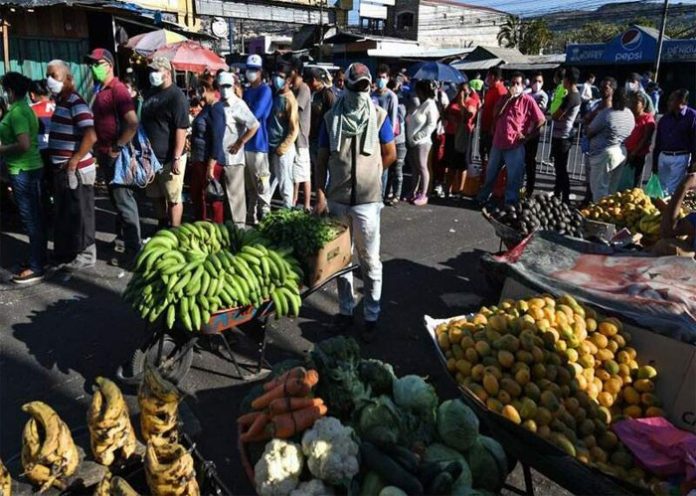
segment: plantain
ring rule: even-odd
[[[179,444],[167,444],[157,440],[151,440],[148,444],[145,457],[145,468],[147,482],[153,496],[178,495],[197,496],[200,492],[196,480],[193,459],[186,449]]]
[[[12,490],[12,480],[9,472],[4,465],[0,459],[0,496],[11,496]]]
[[[102,421],[115,420],[120,416],[125,404],[121,391],[115,383],[103,377],[96,377],[96,383],[98,384],[100,391],[104,397],[105,403],[106,405],[101,415]]]
[[[22,406],[22,410],[28,413],[40,424],[43,429],[44,437],[40,450],[36,458],[51,463],[55,458],[59,448],[60,438],[60,427],[61,421],[56,412],[45,403],[38,401],[33,401]]]
[[[97,485],[93,496],[112,496],[111,484],[112,478],[112,474],[107,470],[104,475],[101,481]]]
[[[136,447],[136,441],[127,406],[121,392],[114,382],[99,376],[96,380],[98,387],[93,396],[91,405],[88,411],[87,420],[90,433],[90,443],[92,452],[97,462],[107,466],[112,465],[119,451],[125,460],[132,455]]]

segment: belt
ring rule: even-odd
[[[687,151],[662,151],[661,153],[666,155],[669,156],[675,156],[688,155],[691,153]]]

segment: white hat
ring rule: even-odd
[[[263,63],[261,57],[257,54],[253,54],[249,56],[248,57],[246,61],[246,67],[249,69],[261,69],[263,65]]]
[[[224,71],[226,72],[221,72],[218,76],[218,84],[219,86],[223,86],[227,85],[234,86],[235,84],[235,75],[230,72]]]

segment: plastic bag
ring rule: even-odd
[[[620,175],[621,174],[620,178],[618,182],[617,190],[618,192],[634,188],[634,174],[635,176],[634,168],[627,164],[629,163],[625,163],[619,167],[621,167]]]
[[[658,175],[654,173],[652,173],[644,189],[647,195],[651,198],[664,198],[665,196],[664,192],[661,185]]]
[[[214,178],[209,180],[206,189],[206,199],[208,202],[223,201],[225,198],[225,192],[223,187],[217,179]]]

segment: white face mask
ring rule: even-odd
[[[251,83],[253,83],[258,80],[259,75],[259,71],[251,70],[247,70],[245,74],[247,80]]]
[[[57,95],[61,93],[65,84],[61,81],[59,81],[50,76],[48,76],[46,81],[47,83],[48,88],[51,92],[53,95]]]
[[[232,87],[226,87],[221,87],[220,90],[220,95],[223,100],[227,100],[231,98],[234,93]]]
[[[162,85],[163,83],[163,74],[158,71],[154,71],[149,73],[149,81],[152,87],[158,87]]]
[[[518,85],[511,85],[509,90],[511,95],[511,96],[515,97],[521,94],[523,90],[522,91],[522,86]]]
[[[625,90],[628,92],[636,92],[638,89],[638,84],[634,82],[626,82],[625,85]]]

